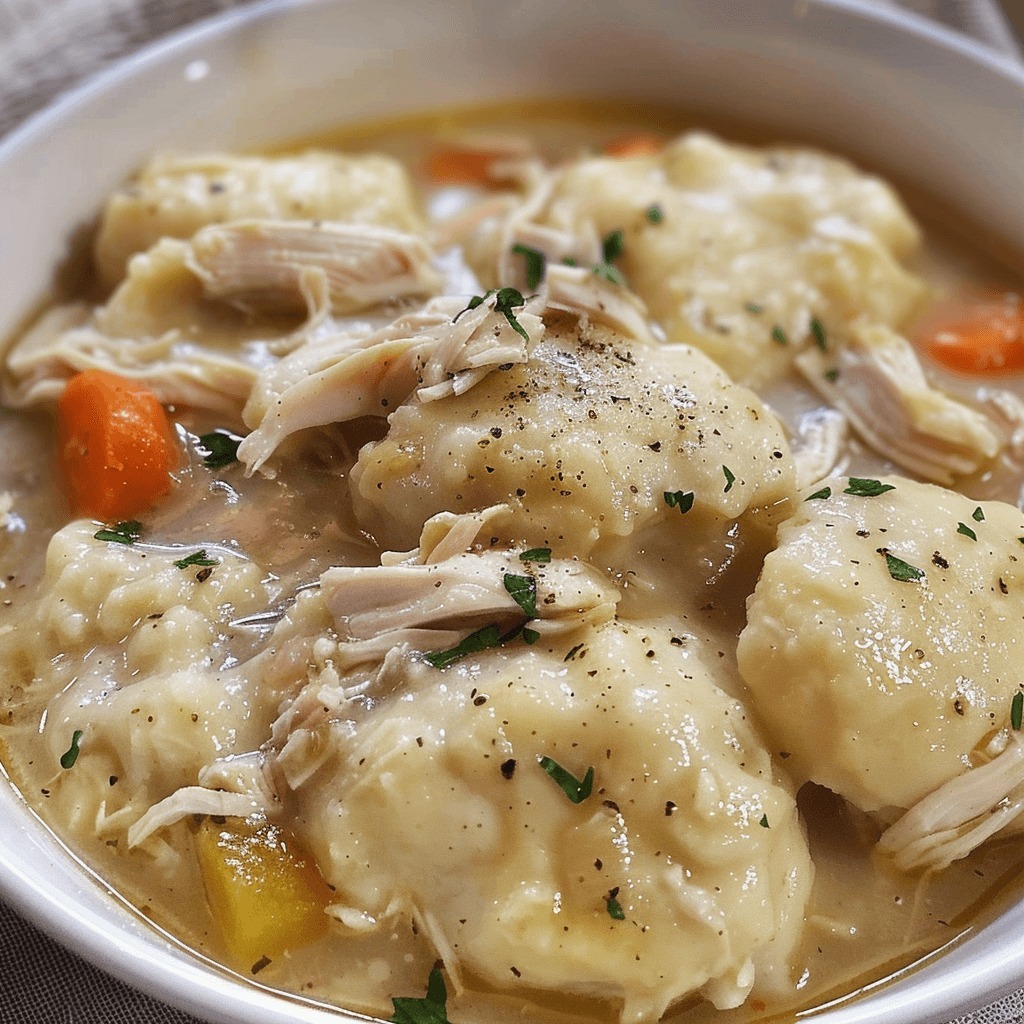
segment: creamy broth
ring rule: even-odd
[[[7,452],[0,488],[12,498],[4,535],[5,575],[0,640],[10,668],[0,686],[3,765],[27,802],[78,858],[162,930],[228,971],[295,996],[388,1018],[393,996],[421,996],[434,961],[445,958],[433,931],[401,916],[375,932],[332,924],[325,934],[269,957],[243,958],[226,940],[212,910],[195,852],[200,815],[190,812],[131,849],[126,833],[146,808],[123,794],[146,761],[90,748],[86,732],[77,765],[59,768],[53,745],[72,738],[70,723],[55,737],[45,729],[48,718],[84,719],[116,692],[129,693],[150,664],[182,675],[181,715],[191,710],[187,661],[176,662],[162,650],[208,632],[211,646],[202,671],[235,673],[270,644],[278,613],[331,566],[377,566],[383,548],[409,548],[396,524],[413,498],[399,489],[374,506],[372,493],[354,508],[348,490],[359,451],[369,442],[384,442],[387,422],[362,416],[294,436],[271,464],[277,475],[245,474],[238,464],[210,473],[199,438],[215,430],[250,432],[236,413],[171,404],[183,457],[171,493],[139,516],[146,531],[114,570],[146,587],[146,557],[163,566],[150,623],[129,616],[139,599],[123,597],[129,619],[119,635],[116,616],[99,643],[78,649],[73,626],[46,625],[68,645],[52,647],[47,661],[33,658],[23,637],[36,629],[44,558],[72,568],[83,565],[99,523],[89,523],[54,547],[49,540],[75,516],[54,473],[53,400],[45,400],[40,411],[3,413]],[[849,999],[943,950],[1018,896],[1024,847],[997,836],[939,873],[901,872],[875,850],[880,824],[819,785],[801,787],[798,802],[816,872],[785,981],[769,993],[756,988],[738,1007],[717,1009],[694,992],[669,1008],[669,1021],[793,1020],[797,1012]],[[617,617],[714,654],[714,682],[732,697],[750,702],[737,662],[736,642],[777,523],[766,510],[778,497],[768,498],[752,512],[699,511],[711,524],[732,518],[727,529],[682,530],[683,520],[652,519],[626,535],[602,538],[580,552],[619,592]],[[407,167],[435,229],[469,216],[491,191],[461,184],[440,186],[427,173],[431,154],[478,136],[507,139],[509,128],[549,166],[597,151],[638,128],[634,112],[619,106],[537,104],[524,115],[506,108],[458,112],[354,129],[315,142],[320,147],[388,154]],[[455,1020],[618,1019],[620,999],[510,983],[503,988],[468,965],[462,972],[463,991],[449,979],[449,1012]],[[905,263],[934,292],[1011,287],[1006,271],[926,218],[926,244]],[[974,501],[1019,502],[1024,468],[1009,442],[955,482]],[[792,370],[753,385],[795,439],[807,412],[823,405],[821,394]],[[853,433],[842,442],[840,459],[821,476],[880,478],[907,471]],[[986,389],[1021,391],[1019,376],[972,378],[924,362],[932,383],[974,407],[985,408]],[[197,307],[207,337],[221,337],[226,348],[261,315],[203,300]],[[216,586],[215,596],[179,598],[171,560],[201,549],[218,561],[193,590]],[[467,296],[484,292],[458,246],[440,254],[448,291]],[[572,558],[578,535],[556,536],[516,522],[504,536]],[[264,319],[259,328],[269,350],[302,324],[302,310]],[[652,111],[641,128],[666,137],[700,126],[675,113]],[[411,299],[350,316],[365,333],[418,304]],[[244,754],[270,738],[239,739],[228,720],[210,747],[216,753]],[[82,798],[74,783],[83,772],[107,780],[108,796]],[[151,804],[196,781],[190,769],[140,799]],[[174,710],[147,696],[121,714],[157,717]],[[269,721],[297,689],[283,684],[264,695]],[[774,745],[771,766],[785,789],[788,753]],[[470,513],[481,504],[467,496],[465,506],[425,507],[420,522],[438,510]],[[764,144],[772,141],[725,125],[723,135]],[[82,602],[103,589],[85,581],[74,592]],[[687,545],[690,571],[680,580],[680,545]],[[159,720],[146,744],[160,756]],[[489,377],[445,408],[491,386]],[[162,636],[155,647],[146,643],[143,626]],[[374,472],[368,464],[356,471],[357,486]],[[299,816],[306,827],[313,812],[304,803]],[[560,321],[547,310],[544,314],[553,333]]]

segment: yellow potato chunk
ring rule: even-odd
[[[227,950],[248,966],[264,957],[273,958],[289,948],[305,945],[323,936],[330,922],[324,910],[332,895],[312,859],[283,829],[265,822],[256,825],[236,819],[220,826],[207,819],[200,827],[195,838],[197,854],[212,914],[219,926]]]

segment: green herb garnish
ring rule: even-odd
[[[762,818],[760,819],[759,824],[761,827],[766,829],[770,828],[768,820],[767,814],[763,814]]]
[[[595,264],[592,270],[594,274],[614,284],[625,287],[626,283],[625,279],[621,272],[615,267],[607,263]]]
[[[977,522],[981,522],[985,521],[985,516],[982,508],[979,506],[975,508],[972,514],[972,519]]]
[[[900,582],[917,582],[925,578],[925,574],[923,570],[881,549],[881,552],[885,558],[889,574],[893,580]]]
[[[977,541],[977,535],[975,531],[964,523],[959,521],[958,524],[957,533],[966,536],[975,541]]]
[[[533,577],[506,573],[503,578],[504,588],[529,618],[535,618],[537,614],[536,601],[537,594],[536,587],[536,581]]]
[[[136,520],[118,522],[113,528],[103,528],[93,535],[95,540],[131,545],[135,543],[141,535],[142,529],[142,524]]]
[[[70,746],[68,750],[60,757],[60,764],[63,769],[68,770],[74,766],[80,753],[79,744],[83,734],[83,730],[74,730]]]
[[[213,469],[221,468],[237,461],[237,450],[243,438],[225,430],[219,429],[199,437],[200,446],[207,451],[202,463],[206,468]]]
[[[620,890],[617,886],[610,890],[605,898],[606,902],[606,908],[609,915],[613,920],[625,920],[626,915],[617,897]]]
[[[523,552],[518,556],[521,562],[549,563],[551,561],[552,551],[550,548],[534,548]]]
[[[602,246],[602,252],[603,260],[606,264],[610,264],[622,256],[624,248],[624,235],[622,229],[618,229],[611,232],[603,239]]]
[[[1014,694],[1011,703],[1011,711],[1010,715],[1011,725],[1014,730],[1020,731],[1022,726],[1022,719],[1024,719],[1024,693],[1019,691]]]
[[[529,335],[515,317],[512,309],[525,305],[525,299],[516,288],[506,287],[498,290],[495,294],[495,310],[504,315],[510,325],[525,341],[529,341]]]
[[[827,351],[827,338],[825,328],[819,319],[816,317],[811,319],[810,324],[810,329],[817,347],[823,352]]]
[[[497,624],[490,624],[470,634],[454,647],[444,651],[430,653],[425,656],[425,660],[434,667],[440,669],[470,654],[500,646],[503,639]]]
[[[525,266],[525,278],[527,286],[531,291],[537,288],[545,273],[546,260],[545,256],[540,250],[518,243],[513,245],[511,250],[513,254],[524,256]]]
[[[645,215],[648,222],[652,224],[660,224],[664,218],[664,214],[662,209],[659,204],[654,204],[647,208]]]
[[[785,331],[780,325],[776,324],[772,329],[771,334],[772,339],[779,344],[784,345],[788,345],[788,338]]]
[[[426,996],[422,998],[402,997],[392,997],[394,1012],[391,1021],[395,1024],[449,1024],[446,1011],[447,992],[442,974],[438,967],[434,967],[429,974]]]
[[[831,488],[827,486],[820,489],[807,497],[804,501],[817,500],[824,500],[831,497]]]
[[[209,558],[205,549],[199,549],[193,553],[173,563],[178,569],[183,569],[193,566],[213,566],[218,565],[220,560],[215,558]]]
[[[894,485],[884,484],[877,480],[865,478],[848,478],[848,486],[845,490],[844,493],[856,496],[878,496],[888,491],[895,489]]]
[[[537,631],[524,626],[521,634],[524,641],[527,645],[534,645],[540,638],[541,634]]]
[[[691,510],[694,504],[695,497],[694,492],[690,491],[686,492],[680,490],[673,492],[664,491],[664,501],[670,507],[678,508],[681,514],[685,514]]]
[[[726,483],[723,493],[728,493],[731,489],[736,479],[734,474],[727,466],[723,465],[722,467]]]
[[[836,368],[832,368],[825,370],[823,375],[825,379],[832,383],[836,382],[839,376],[839,370]]]
[[[756,315],[761,313],[764,311],[764,307],[757,303],[750,302],[746,303],[744,308],[749,312]]]
[[[574,776],[552,759],[543,755],[539,760],[540,767],[557,783],[572,803],[579,804],[590,796],[592,792],[594,776],[594,770],[592,766],[588,768],[582,781],[577,780]]]

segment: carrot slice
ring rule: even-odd
[[[492,151],[453,148],[437,150],[430,154],[427,163],[427,173],[433,181],[446,184],[465,184],[488,185],[493,183],[490,173],[491,165],[503,155]]]
[[[83,371],[70,379],[57,405],[58,459],[75,512],[108,522],[128,518],[148,508],[171,489],[171,473],[177,461],[176,442],[168,417],[157,397],[142,384],[106,371],[96,369]]]
[[[926,320],[914,335],[921,350],[941,366],[958,373],[973,375],[991,375],[1024,371],[1024,305],[1019,295],[1008,293],[980,296],[938,312]]]
[[[618,158],[653,156],[660,154],[665,149],[665,139],[652,133],[632,133],[616,137],[604,145],[603,150],[605,155]]]

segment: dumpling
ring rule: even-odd
[[[137,178],[111,198],[103,214],[95,249],[96,263],[104,285],[111,288],[123,277],[130,256],[149,249],[162,238],[189,239],[203,226],[244,219],[332,220],[419,233],[425,228],[414,189],[402,165],[389,157],[377,155],[348,156],[335,153],[310,151],[286,157],[244,157],[219,154],[157,157],[142,170]]]
[[[902,263],[918,246],[918,230],[891,187],[838,159],[810,151],[756,150],[723,142],[707,134],[693,133],[679,138],[658,155],[620,159],[587,157],[554,170],[506,217],[485,227],[467,249],[483,281],[517,282],[508,274],[524,270],[516,245],[539,249],[552,265],[567,257],[583,265],[600,263],[610,250],[600,242],[622,232],[612,251],[616,268],[644,301],[671,341],[687,342],[708,354],[737,381],[756,387],[787,374],[794,355],[805,348],[841,342],[850,324],[858,320],[898,328],[916,311],[926,292],[923,282]]]
[[[686,514],[692,502],[692,522],[703,517],[736,518],[751,510],[766,510],[789,497],[796,487],[793,462],[779,422],[754,393],[735,384],[706,357],[688,346],[664,346],[632,338],[589,317],[563,313],[549,306],[544,312],[544,334],[531,345],[527,362],[496,369],[466,393],[423,404],[413,397],[391,414],[386,437],[362,449],[351,479],[357,518],[383,545],[405,550],[415,544],[424,521],[439,511],[466,512],[507,501],[517,509],[523,540],[556,545],[570,537],[574,550],[585,556],[601,537],[623,537],[658,516]]]
[[[610,621],[596,628],[543,637],[530,646],[520,639],[438,669],[406,644],[393,648],[377,671],[316,677],[275,726],[275,747],[286,758],[290,739],[312,731],[319,764],[295,777],[293,790],[281,795],[337,898],[329,912],[351,930],[365,931],[411,919],[433,944],[458,988],[483,986],[505,992],[565,992],[618,1002],[623,1021],[655,1020],[679,998],[698,992],[722,1008],[740,1004],[752,988],[767,995],[799,936],[813,872],[793,795],[774,770],[741,705],[718,690],[701,652],[666,629]]]
[[[830,788],[864,811],[880,812],[886,821],[907,808],[920,820],[908,842],[920,843],[917,853],[903,858],[904,866],[939,866],[971,848],[966,838],[992,811],[1022,783],[1019,724],[1012,726],[1014,697],[1024,688],[1020,670],[1024,657],[1024,514],[1000,502],[977,503],[959,493],[897,477],[879,480],[827,479],[779,529],[779,547],[769,555],[748,608],[748,620],[739,640],[738,661],[758,714],[797,781],[812,780]],[[961,844],[938,855],[926,848],[941,831],[944,842]]]

